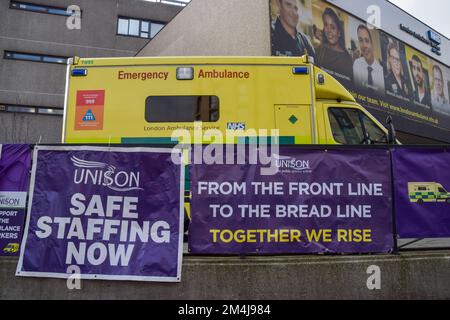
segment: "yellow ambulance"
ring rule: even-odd
[[[184,129],[192,133],[200,122],[203,130],[218,130],[224,134],[233,132],[237,135],[235,143],[243,143],[250,129],[256,130],[258,135],[261,130],[267,130],[267,138],[271,138],[271,129],[279,129],[279,144],[386,144],[396,140],[370,113],[357,103],[352,95],[336,80],[313,64],[308,57],[150,57],[82,59],[78,58],[69,59],[67,76],[65,110],[62,143],[174,144],[178,142],[171,136],[175,130]]]
[[[3,249],[3,253],[8,254],[13,254],[18,252],[20,244],[18,243],[11,243],[7,244]]]

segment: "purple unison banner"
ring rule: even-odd
[[[181,274],[183,231],[184,197],[184,170],[182,165],[176,165],[172,160],[171,149],[83,147],[36,147],[34,153],[29,207],[22,249],[16,273],[17,276],[68,278],[74,273],[79,274],[81,279],[90,279],[179,282]],[[181,151],[172,156],[181,160]]]
[[[280,153],[273,156],[274,164],[278,172],[274,175],[262,175],[262,165],[249,164],[247,156],[246,164],[230,165],[192,165],[191,170],[192,189],[191,212],[191,223],[189,229],[189,249],[192,254],[280,254],[303,253],[387,253],[392,251],[394,246],[391,192],[391,170],[389,153],[385,150],[309,150],[290,148],[281,148]]]
[[[26,201],[29,179],[29,173],[31,166],[31,150],[29,145],[0,144],[0,256],[18,256],[20,251],[20,246],[23,227],[25,219]]]
[[[395,190],[395,197],[398,235],[402,238],[433,238],[450,237],[450,154],[449,150],[439,149],[418,149],[398,148],[393,151],[393,155]]]

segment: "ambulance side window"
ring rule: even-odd
[[[219,98],[216,96],[151,96],[146,99],[145,110],[145,120],[148,122],[193,122],[197,121],[208,122],[217,122],[219,119]]]
[[[329,108],[328,113],[333,136],[336,142],[349,145],[368,144],[387,144],[387,136],[368,116],[358,109],[352,108]]]

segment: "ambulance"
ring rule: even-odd
[[[278,129],[277,141],[281,144],[295,145],[300,144],[352,145],[369,144],[387,144],[396,142],[393,126],[389,123],[388,130],[365,109],[355,101],[354,97],[334,78],[314,65],[309,57],[145,57],[81,59],[77,57],[69,59],[67,77],[62,143],[159,144],[177,144],[177,138],[172,135],[177,130],[185,130],[193,134],[200,123],[203,130],[218,130],[224,134],[232,132],[236,135],[234,143],[244,143],[251,128],[259,135],[272,139],[272,129]]]
[[[13,254],[18,252],[19,250],[19,243],[11,243],[7,244],[3,249],[3,253],[8,254]]]
[[[432,182],[409,182],[408,187],[409,197],[411,202],[420,204],[432,202],[436,203],[437,202],[446,202],[450,204],[450,194],[440,183]]]

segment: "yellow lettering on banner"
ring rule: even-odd
[[[308,242],[331,242],[333,241],[332,236],[332,230],[328,229],[321,229],[319,230],[307,230],[305,231]]]
[[[237,230],[230,230],[210,229],[210,234],[212,234],[212,242],[216,243],[220,242],[228,244],[233,242],[241,244],[246,243],[289,243],[302,242],[302,232],[299,230],[282,229],[278,230],[263,229],[245,230],[241,229]],[[345,243],[371,243],[373,242],[371,229],[337,229],[337,241]],[[305,230],[305,235],[308,242],[316,242],[329,243],[333,242],[333,230],[329,229],[324,229],[316,230]]]
[[[268,235],[267,236],[267,242],[272,242],[271,239],[273,239],[273,242],[279,242],[278,239],[278,230],[274,230],[272,234],[271,230],[267,230]]]
[[[371,243],[372,241],[372,236],[371,234],[372,230],[370,229],[367,229],[363,230],[363,242],[366,243]]]
[[[280,230],[279,238],[279,242],[289,242],[290,238],[289,240],[289,230]]]
[[[246,239],[245,238],[245,231],[243,230],[237,230],[234,235],[235,239],[235,242],[240,243],[244,243]]]
[[[256,234],[257,230],[247,230],[247,243],[256,243]]]
[[[225,243],[231,243],[233,240],[233,233],[229,230],[223,230],[220,235],[220,240]],[[228,236],[228,238],[225,238],[225,234],[229,235]]]
[[[267,231],[268,230],[257,230],[257,231],[260,235],[260,242],[262,243],[266,242],[264,241],[265,239],[265,235]]]
[[[372,238],[371,234],[372,230],[368,229],[362,229],[364,230],[357,229],[353,230],[339,229],[338,232],[338,242],[359,243],[370,243],[372,242]]]
[[[322,230],[323,232],[323,242],[326,243],[331,243],[333,241],[332,236],[332,230],[328,229]]]
[[[210,229],[210,233],[212,234],[212,242],[215,243],[221,242],[227,244],[233,242],[241,244],[242,243],[290,243],[301,242],[302,231],[298,230],[283,229],[279,230],[260,229],[250,230],[228,230]],[[325,237],[325,241],[331,241],[331,230],[326,230],[327,232],[321,237]]]
[[[301,236],[301,232],[298,230],[291,230],[291,242],[301,242],[300,238]]]
[[[220,230],[215,229],[211,229],[210,232],[211,233],[213,234],[213,243],[217,243],[218,242],[217,235],[219,232],[220,234]]]
[[[308,242],[319,242],[321,237],[322,231],[323,230],[319,230],[318,232],[315,230],[306,230],[306,236],[308,240]]]

